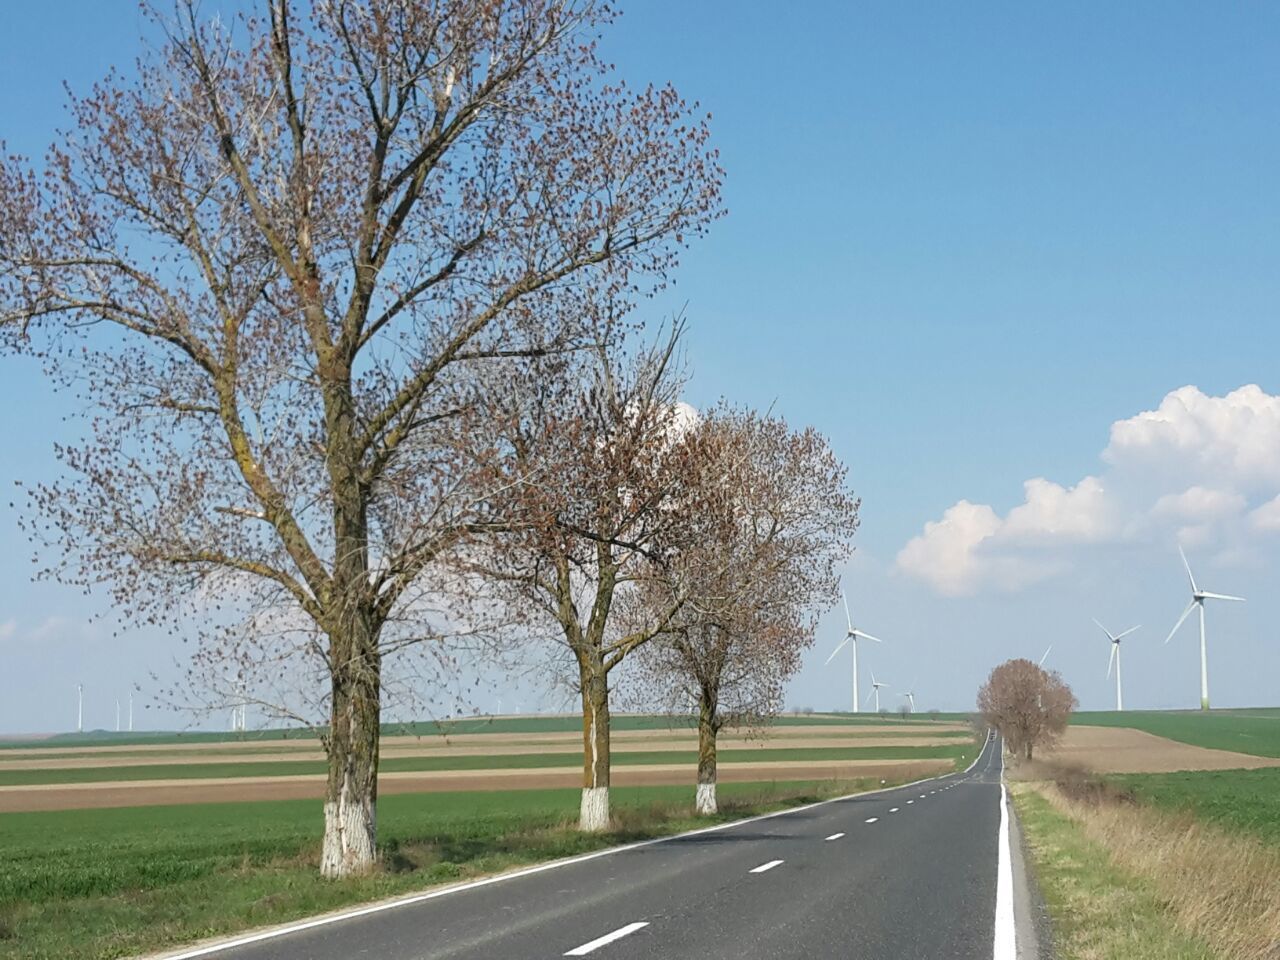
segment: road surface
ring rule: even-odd
[[[1002,805],[1000,744],[993,737],[970,770],[894,790],[821,804],[732,826],[638,846],[354,916],[245,943],[189,951],[175,956],[221,960],[520,960],[587,955],[597,960],[803,958],[1013,960],[1007,832],[1001,865]],[[1002,905],[997,908],[998,874]]]

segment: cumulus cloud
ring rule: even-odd
[[[0,642],[8,640],[15,636],[17,628],[16,620],[12,618],[4,621],[0,621]]]
[[[903,547],[895,560],[897,569],[923,580],[945,595],[962,595],[988,588],[1014,590],[1069,568],[1072,547],[1140,539],[1176,538],[1187,545],[1209,545],[1229,534],[1236,536],[1280,531],[1280,399],[1251,384],[1220,397],[1208,396],[1192,385],[1170,392],[1157,408],[1114,423],[1101,458],[1108,467],[1098,475],[1088,475],[1070,487],[1040,477],[1024,482],[1024,500],[1002,517],[991,506],[960,500]]]

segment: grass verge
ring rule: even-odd
[[[1280,851],[1247,835],[1230,832],[1187,815],[1141,804],[1134,796],[1097,780],[1067,776],[1055,783],[1017,784],[1013,788],[1035,856],[1039,880],[1064,936],[1063,957],[1215,957],[1230,960],[1274,960],[1280,939]]]
[[[0,848],[6,854],[0,876],[0,958],[30,960],[118,958],[197,939],[285,921],[357,903],[733,819],[880,786],[879,781],[721,784],[721,813],[713,819],[690,816],[690,787],[614,788],[615,829],[607,834],[581,835],[572,826],[580,794],[575,789],[392,795],[379,800],[381,868],[371,876],[344,882],[326,882],[317,877],[320,810],[314,800],[10,814],[0,818]]]
[[[1053,920],[1056,960],[1209,960],[1214,956],[1204,944],[1171,928],[1165,906],[1147,882],[1114,866],[1105,848],[1088,838],[1080,826],[1052,807],[1047,799],[1029,784],[1021,783],[1010,787],[1020,823],[1032,855],[1037,883]]]

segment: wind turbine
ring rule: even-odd
[[[853,713],[859,713],[858,650],[858,640],[863,639],[881,643],[880,639],[855,628],[852,621],[847,598],[842,590],[842,599],[846,611],[847,629],[845,638],[831,653],[824,665],[829,664],[844,647],[852,641],[853,645],[853,672],[852,679],[853,701]]]
[[[1167,644],[1190,614],[1194,608],[1199,607],[1200,657],[1201,663],[1201,709],[1207,711],[1210,707],[1207,674],[1207,653],[1206,649],[1204,601],[1207,599],[1244,602],[1245,598],[1200,590],[1197,586],[1181,544],[1179,550],[1190,582],[1192,599],[1171,631],[1165,642]]]
[[[1095,623],[1107,636],[1111,642],[1111,653],[1107,675],[1109,679],[1114,666],[1116,678],[1116,711],[1123,711],[1120,654],[1120,643],[1122,639],[1137,630],[1139,626],[1133,627],[1117,635],[1112,634],[1094,617]]]
[[[914,680],[911,686],[913,688],[903,692],[902,696],[905,696],[908,700],[910,712],[914,715],[915,709],[914,694],[913,689],[916,684]]]
[[[875,702],[875,712],[879,714],[880,706],[879,692],[880,688],[888,685],[887,683],[875,681],[874,671],[871,671],[872,681],[872,686]]]
[[[77,684],[78,700],[77,727],[77,733],[83,732],[83,684]]]
[[[1046,649],[1044,653],[1038,662],[1038,666],[1042,668],[1050,653],[1052,649],[1052,643]]]

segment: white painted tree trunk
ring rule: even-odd
[[[376,813],[372,803],[362,802],[352,789],[349,778],[344,783],[338,802],[325,802],[325,825],[320,874],[328,878],[341,878],[370,872],[374,864],[376,855]]]
[[[610,803],[608,787],[584,787],[582,791],[580,813],[580,830],[591,832],[599,832],[607,830],[610,824]]]
[[[700,815],[710,815],[718,812],[716,782],[698,783],[696,789],[696,812]]]

